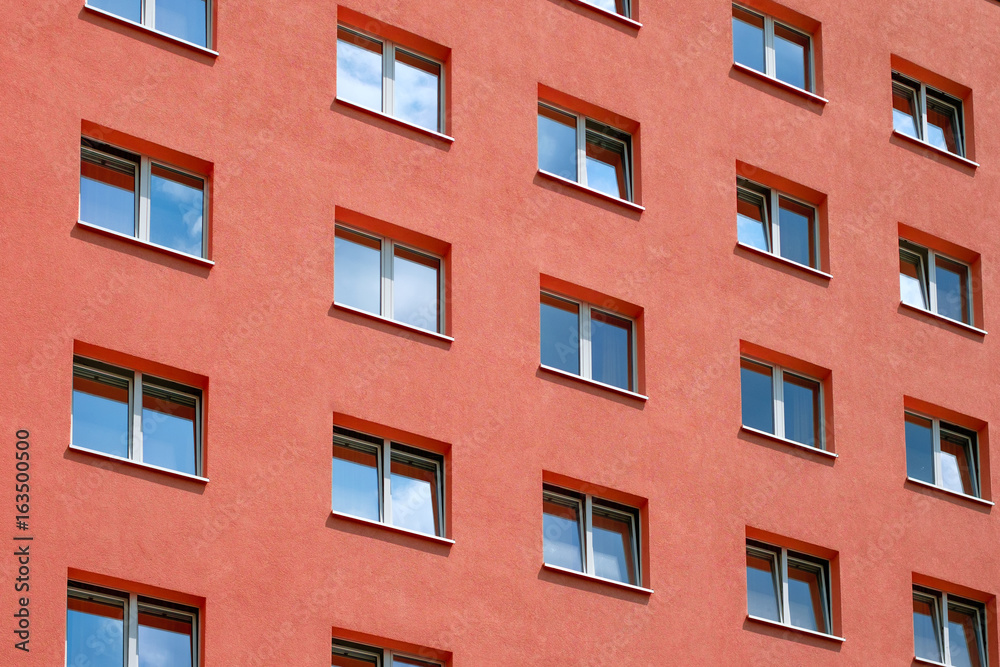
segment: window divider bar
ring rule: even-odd
[[[383,112],[390,115],[394,115],[394,71],[395,51],[393,43],[387,40],[382,40],[383,60]]]
[[[948,618],[948,594],[942,590],[941,597],[941,601],[940,622],[942,627],[943,659],[947,664],[951,664],[950,653],[950,638]]]
[[[138,648],[138,606],[136,593],[130,593],[126,605],[127,629],[127,663],[128,667],[139,667]]]
[[[139,210],[136,225],[136,234],[138,239],[149,242],[150,236],[151,201],[150,190],[151,168],[151,161],[149,157],[145,156],[140,156],[140,169],[138,189]]]
[[[781,614],[782,622],[787,625],[791,625],[790,615],[788,579],[788,564],[787,549],[781,546],[780,551],[780,570],[779,575],[781,582],[782,605]]]
[[[587,493],[584,500],[585,510],[585,572],[590,575],[595,576],[593,533],[593,496]]]
[[[920,130],[921,134],[920,138],[924,141],[928,141],[928,129],[927,106],[926,84],[921,82],[919,85],[919,97],[918,104],[920,105],[921,119],[921,126]]]
[[[774,255],[781,257],[780,239],[779,204],[780,206],[779,195],[775,189],[771,188],[769,191],[771,215],[770,227],[772,231],[771,235],[772,251]]]
[[[942,485],[941,456],[941,438],[940,421],[935,418],[932,421],[932,438],[934,459],[933,462],[934,483],[937,487]]]
[[[774,428],[776,437],[785,438],[784,417],[783,375],[783,370],[778,366],[772,366],[773,389],[774,399],[774,409],[775,423]]]
[[[393,262],[394,246],[391,240],[384,238],[380,238],[381,278],[381,297],[380,301],[381,315],[389,319],[393,319],[393,301],[392,297],[393,277]]]
[[[577,129],[577,163],[578,181],[580,185],[587,187],[586,149],[586,118],[582,115],[576,115]]]
[[[592,361],[592,338],[591,340],[592,328],[591,309],[589,304],[580,303],[580,345],[581,367],[581,376],[588,379],[592,379],[593,374]]]
[[[131,448],[131,458],[138,462],[143,462],[142,401],[143,403],[142,373],[135,372],[130,383],[130,401],[132,405],[132,420],[130,432]]]
[[[385,438],[381,449],[382,465],[382,477],[381,481],[382,491],[382,522],[388,525],[392,525],[391,486],[391,441]]]
[[[776,57],[774,43],[774,19],[768,15],[764,15],[765,24],[764,28],[765,40],[765,74],[776,79]]]
[[[936,253],[928,247],[927,252],[927,260],[928,288],[929,294],[928,294],[930,309],[932,313],[938,313],[936,278]]]

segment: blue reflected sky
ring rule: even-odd
[[[913,116],[894,108],[893,111],[893,126],[895,130],[912,137],[918,137],[918,134]]]
[[[785,438],[813,447],[818,446],[815,436],[815,432],[818,415],[816,413],[816,404],[818,397],[818,387],[809,381],[804,381],[789,375],[786,371],[784,375],[783,388],[785,431]]]
[[[84,665],[91,667],[124,667],[124,620],[68,609],[66,634],[67,652],[67,664],[71,666]]]
[[[774,433],[774,421],[772,375],[770,368],[754,364],[749,368],[741,365],[741,386],[742,420],[743,425],[769,433]]]
[[[541,361],[543,365],[579,375],[580,371],[579,330],[579,316],[576,304],[565,304],[574,311],[568,312],[543,301],[540,307]]]
[[[627,534],[603,528],[596,524],[596,515],[592,533],[593,541],[595,574],[598,576],[626,583],[635,583],[630,581],[630,572],[629,557],[626,550],[630,550],[630,545],[626,545],[625,541]]]
[[[739,242],[764,251],[769,252],[770,250],[766,227],[763,219],[762,204],[748,201],[741,197],[737,198],[737,216],[738,238]]]
[[[87,4],[97,8],[127,19],[137,23],[141,21],[141,0],[87,0]]]
[[[335,274],[334,279],[335,301],[377,315],[381,313],[380,299],[381,291],[381,250],[377,247],[370,247],[345,238],[338,234],[335,239]]]
[[[205,0],[155,0],[155,29],[200,46],[207,47],[207,12]]]
[[[139,661],[139,667],[192,667],[192,650],[190,634],[171,631],[157,627],[151,627],[140,622],[138,630],[138,637],[137,646]]]
[[[765,72],[764,55],[764,30],[733,17],[732,21],[734,56],[735,62],[762,72]]]
[[[931,423],[922,419],[907,416],[905,423],[906,456],[907,464],[907,476],[916,479],[934,484],[933,445]]]
[[[939,314],[958,321],[966,321],[967,304],[965,298],[965,273],[951,270],[947,265],[943,265],[941,261],[936,261],[936,268],[937,308]]]
[[[195,187],[179,181],[182,179],[194,183],[195,179],[175,174],[154,165],[150,183],[151,210],[150,227],[150,242],[197,256],[202,256],[202,241],[204,198],[203,186]]]
[[[791,623],[797,627],[826,633],[826,627],[818,625],[824,623],[824,618],[816,618],[816,610],[822,608],[817,575],[808,571],[793,569],[790,564],[788,582],[789,606],[789,614]]]
[[[382,111],[382,63],[381,46],[378,53],[361,47],[344,39],[339,39],[337,50],[337,96],[374,111]]]
[[[625,198],[626,193],[621,191],[618,178],[618,172],[615,166],[601,161],[587,155],[586,161],[587,173],[587,186],[614,197]]]
[[[780,617],[772,568],[772,562],[767,559],[747,554],[747,584],[748,610],[751,615],[770,620],[780,621]]]
[[[431,482],[393,473],[390,478],[392,509],[392,525],[432,535],[436,534],[435,523],[435,515],[437,511],[433,498]]]
[[[974,622],[974,616],[949,609],[948,619],[950,664],[955,667],[972,667],[980,665],[979,652]]]
[[[72,411],[72,445],[126,458],[128,455],[129,409],[127,398],[122,402],[74,389]]]
[[[630,354],[630,341],[631,329],[622,327],[597,319],[598,314],[594,312],[591,321],[592,376],[594,380],[624,389],[630,390],[629,381],[629,371],[631,363]]]
[[[122,188],[80,175],[80,220],[130,236],[135,236],[136,197],[134,187],[129,189]]]
[[[379,500],[379,485],[376,455],[346,449],[341,447],[334,447],[332,477],[332,510],[376,521],[380,521]],[[349,456],[354,460],[347,460],[340,456]]]
[[[433,331],[439,330],[438,311],[438,293],[439,289],[438,270],[426,264],[431,263],[437,264],[436,260],[431,260],[419,257],[423,262],[410,260],[411,252],[398,250],[394,255],[392,297],[393,319],[414,326]]]
[[[913,621],[915,652],[916,657],[936,661],[940,661],[942,657],[938,637],[936,614],[931,603],[921,600],[913,600]]]
[[[142,414],[143,452],[143,462],[189,474],[196,475],[195,456],[195,426],[194,421],[158,410],[151,409],[144,407]]]
[[[569,517],[576,516],[574,509],[546,501],[543,517],[543,533],[544,537],[543,556],[544,563],[578,571],[583,571],[582,562],[582,554],[578,521]]]
[[[417,60],[410,56],[397,52],[395,64],[393,90],[394,115],[403,120],[433,131],[439,130],[439,99],[438,76],[423,69],[437,69],[436,65],[427,64]],[[419,68],[405,62],[404,58],[409,61],[421,64],[424,68]]]
[[[792,261],[808,266],[812,266],[811,255],[811,231],[812,223],[809,217],[785,208],[780,208],[780,251],[781,256]]]
[[[577,181],[577,162],[576,129],[574,119],[567,119],[574,124],[569,126],[544,116],[540,113],[538,117],[538,156],[540,169],[573,181]]]
[[[774,46],[776,63],[776,78],[799,88],[806,89],[806,49],[801,45],[785,39],[776,34],[774,38]]]

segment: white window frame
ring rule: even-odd
[[[924,292],[928,306],[925,310],[945,319],[976,327],[972,273],[972,267],[967,263],[929,248],[900,237],[899,242],[899,251],[917,257],[920,267],[922,267],[921,288]],[[936,266],[937,256],[966,268],[966,281],[967,306],[969,314],[969,322],[963,322],[938,313],[938,304]]]
[[[147,466],[182,475],[189,474],[169,468],[164,468],[143,462],[142,401],[144,387],[147,381],[145,374],[81,356],[74,356],[72,376],[76,377],[78,369],[87,373],[128,382],[130,425],[128,432],[128,460]],[[179,388],[183,384],[149,375],[147,382],[158,390],[195,401],[195,477],[201,477],[203,468],[203,408],[202,393],[193,388],[184,391]],[[113,456],[106,453],[79,446],[71,443],[71,447],[99,454],[103,456]],[[72,430],[72,408],[71,410],[71,434]],[[161,382],[171,385],[165,387]]]
[[[335,227],[380,243],[380,311],[377,316],[406,325],[444,335],[446,328],[446,308],[445,295],[446,291],[445,264],[444,258],[436,254],[409,244],[398,242],[390,238],[337,222]],[[402,249],[438,261],[438,299],[439,305],[436,330],[429,330],[395,320],[393,295],[394,287],[394,252],[397,247]],[[335,300],[336,305],[355,310],[359,309]]]
[[[141,4],[140,20],[137,24],[148,30],[185,44],[204,50],[212,51],[214,39],[213,29],[214,19],[213,10],[214,0],[206,0],[206,44],[202,45],[189,41],[165,31],[160,30],[155,27],[155,10],[156,0],[140,0]],[[84,3],[90,9],[111,16],[131,24],[136,24],[132,20],[104,9],[95,6],[88,0]]]
[[[596,7],[600,10],[607,11],[613,14],[627,18],[631,18],[631,0],[623,0],[623,12],[619,13],[615,10],[603,10],[603,8],[599,7],[594,0],[581,0],[585,3]]]
[[[793,551],[790,556],[788,548],[747,539],[746,552],[757,557],[771,560],[777,565],[776,572],[778,587],[777,591],[779,607],[779,623],[792,628],[805,629],[791,623],[788,579],[788,570],[789,562],[810,569],[818,569],[825,629],[818,631],[822,634],[832,635],[832,595],[830,577],[830,563],[825,559],[802,553],[809,559],[800,557]],[[773,621],[751,615],[748,608],[749,617],[769,622]]]
[[[410,530],[393,524],[392,518],[391,467],[394,443],[401,449],[395,454],[401,458],[411,459],[420,464],[434,466],[437,490],[437,505],[435,509],[440,530],[436,537],[446,537],[445,510],[445,469],[443,456],[401,443],[395,443],[390,439],[357,432],[354,433],[376,440],[381,440],[381,444],[345,433],[350,429],[338,429],[334,433],[333,444],[376,454],[378,479],[379,523],[402,530]],[[336,510],[331,510],[337,514],[346,514]],[[331,488],[331,509],[332,509],[332,486]],[[415,451],[425,452],[423,456]],[[354,517],[367,520],[363,517]]]
[[[957,154],[960,157],[966,157],[965,136],[966,138],[964,101],[954,96],[939,90],[893,69],[892,74],[892,83],[893,89],[904,89],[913,94],[919,116],[916,128],[919,136],[913,138],[928,144],[928,96],[937,104],[952,108],[954,112]]]
[[[602,139],[608,140],[623,145],[624,178],[626,193],[624,201],[633,202],[634,198],[634,193],[632,181],[632,165],[633,155],[631,134],[602,122],[551,103],[539,100],[539,105],[559,113],[573,117],[576,121],[576,160],[577,174],[576,181],[579,185],[589,188],[587,177],[587,159],[586,150],[588,133],[596,135]],[[602,127],[627,137],[627,142],[606,132]],[[594,124],[596,128],[587,128],[588,123]],[[544,173],[551,173],[545,171],[540,169]]]
[[[332,639],[332,650],[345,657],[364,660],[374,658],[376,667],[393,667],[395,658],[397,657],[403,660],[409,659],[440,666],[441,662],[390,650],[350,641]]]
[[[587,493],[581,493],[546,484],[543,488],[543,499],[566,506],[576,506],[578,510],[578,530],[580,531],[581,557],[583,572],[589,576],[604,579],[596,574],[596,569],[593,540],[593,516],[595,503],[598,511],[628,520],[630,527],[633,557],[633,565],[636,576],[636,582],[615,582],[635,586],[642,586],[642,576],[640,551],[641,543],[638,520],[639,510],[634,508],[632,512],[625,511],[609,506],[608,502]],[[561,567],[551,564],[546,564],[552,567]]]
[[[978,434],[971,429],[957,428],[946,422],[942,423],[940,419],[912,410],[904,410],[904,425],[906,414],[914,417],[932,422],[933,469],[934,477],[933,486],[952,493],[958,493],[962,495],[970,495],[944,487],[941,463],[941,444],[942,432],[970,441],[971,466],[970,477],[973,487],[973,492],[971,496],[978,499],[982,498],[981,472],[979,440]],[[922,480],[914,480],[921,483],[928,484]]]
[[[630,326],[631,368],[632,384],[627,390],[634,393],[638,391],[638,348],[637,329],[635,319],[614,311],[594,306],[584,301],[565,296],[542,288],[539,295],[548,297],[578,306],[579,312],[579,357],[580,377],[600,385],[610,387],[617,390],[622,388],[593,379],[592,365],[591,328],[591,311],[595,310],[629,322]],[[542,367],[562,373],[567,371],[543,365]]]
[[[125,667],[139,667],[139,654],[138,637],[139,625],[138,616],[140,612],[163,616],[174,615],[190,618],[192,631],[192,656],[193,664],[200,665],[200,639],[199,610],[182,605],[185,609],[161,605],[145,597],[141,602],[138,594],[121,591],[106,590],[101,587],[93,587],[101,590],[96,591],[72,581],[68,584],[68,596],[83,600],[91,600],[105,604],[111,604],[124,607],[124,663]],[[69,660],[67,643],[67,661]]]
[[[408,124],[414,124],[400,118],[396,115],[394,106],[395,56],[397,50],[401,51],[412,57],[425,61],[438,67],[438,120],[437,125],[432,131],[443,134],[446,130],[446,121],[445,104],[446,98],[445,67],[443,62],[408,47],[342,23],[337,23],[338,30],[343,30],[362,38],[382,44],[382,105],[379,113],[387,115]],[[349,103],[353,101],[346,98],[342,98]]]
[[[951,665],[949,627],[947,612],[952,606],[974,614],[976,621],[976,637],[980,660],[983,667],[988,667],[989,661],[987,650],[987,642],[985,606],[962,598],[956,600],[948,599],[952,597],[948,593],[920,586],[914,585],[912,597],[921,599],[932,604],[936,611],[938,625],[936,629],[938,634],[938,646],[943,658],[942,665]],[[917,658],[918,660],[929,662],[926,658]],[[914,652],[916,648],[916,639],[914,635]]]
[[[788,438],[785,434],[783,378],[785,373],[808,381],[817,383],[819,387],[819,412],[817,416],[820,439],[817,449],[826,451],[826,430],[824,382],[801,372],[786,368],[776,364],[746,355],[741,355],[740,360],[771,368],[772,383],[772,399],[774,426],[775,433],[770,435],[806,447],[810,446]],[[754,428],[748,426],[744,428]]]
[[[136,182],[136,203],[133,233],[131,237],[150,245],[183,255],[192,256],[184,251],[154,243],[150,239],[151,212],[152,211],[150,189],[153,165],[160,168],[202,181],[202,205],[201,255],[193,256],[201,259],[207,259],[208,251],[209,207],[209,190],[207,177],[111,144],[83,137],[84,140],[104,145],[108,147],[134,156],[137,160],[130,160],[115,154],[85,145],[81,145],[81,156],[90,155],[122,164],[132,164],[135,170]],[[115,234],[119,233],[102,226],[99,222],[82,220],[82,195],[78,209],[78,219],[80,223],[93,227],[97,227]]]
[[[752,203],[760,201],[763,208],[764,224],[769,249],[768,253],[784,261],[816,270],[822,270],[821,263],[821,245],[818,210],[816,206],[812,204],[786,194],[778,190],[744,178],[740,177],[737,180],[737,197]],[[780,216],[780,201],[783,198],[813,211],[812,230],[814,245],[813,251],[816,258],[816,266],[802,264],[781,255]]]
[[[733,7],[763,19],[764,23],[765,69],[764,75],[785,85],[811,93],[815,93],[816,84],[815,75],[815,53],[813,35],[781,21],[777,21],[771,16],[755,10],[738,3],[732,3]],[[809,82],[811,86],[807,89],[801,89],[776,77],[776,54],[774,44],[774,28],[776,24],[783,28],[807,38],[809,42]]]

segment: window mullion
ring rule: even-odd
[[[138,239],[149,242],[150,237],[150,227],[151,209],[150,190],[151,168],[151,160],[143,155],[140,159],[139,188],[139,209],[136,224],[135,234]]]
[[[383,48],[383,107],[382,112],[391,115],[394,113],[394,54],[395,48],[393,43],[385,40],[382,44]]]
[[[585,499],[585,572],[591,575],[595,575],[593,536],[593,500],[591,494],[586,494]]]
[[[382,521],[387,524],[392,525],[391,486],[391,441],[388,439],[384,439],[381,451],[382,479],[382,496],[381,500],[382,508]]]
[[[141,15],[142,13],[141,22],[142,24],[147,27],[155,30],[155,0],[143,0],[142,4]]]
[[[932,434],[934,461],[933,460],[934,483],[940,486],[942,478],[941,465],[940,461],[941,457],[941,440],[940,423],[938,419],[932,419]]]
[[[921,118],[920,139],[924,141],[928,141],[928,130],[927,107],[926,85],[921,82],[919,89],[919,99]]]
[[[380,307],[382,316],[391,319],[393,316],[393,260],[394,246],[391,240],[384,238],[380,240],[381,264],[381,298]]]
[[[587,186],[586,151],[586,121],[585,117],[581,115],[576,115],[577,125],[577,180],[582,185]]]
[[[139,462],[143,461],[142,404],[143,392],[142,383],[142,373],[135,372],[130,383],[130,400],[132,408],[132,418],[130,459]]]
[[[127,659],[127,667],[139,667],[138,650],[137,642],[138,638],[138,614],[137,593],[130,593],[126,605],[126,622],[127,650],[128,654]]]
[[[788,577],[788,564],[787,549],[782,547],[780,551],[780,567],[781,587],[782,600],[781,619],[784,624],[790,625]]]
[[[927,257],[928,293],[928,300],[930,311],[936,313],[938,312],[936,280],[936,264],[934,251],[928,249]]]
[[[780,256],[780,243],[779,198],[777,191],[770,189],[769,194],[770,218],[771,236],[771,246],[773,254]]]
[[[591,333],[591,311],[589,305],[580,303],[580,352],[581,376],[587,378],[592,378],[592,356]]]
[[[782,369],[775,365],[772,369],[773,396],[775,427],[775,436],[785,438],[784,419],[783,375]]]
[[[951,664],[950,653],[950,647],[949,626],[947,618],[948,614],[948,594],[942,591],[941,600],[940,621],[942,630],[941,635],[943,646],[943,658],[946,664]]]
[[[774,44],[774,20],[769,16],[764,16],[765,26],[765,73],[771,77],[776,77],[776,60]]]

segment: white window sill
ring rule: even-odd
[[[404,323],[340,303],[334,302],[333,306],[337,309],[388,324],[409,331],[434,338],[449,343],[454,342],[454,338],[443,334]]]
[[[900,305],[907,309],[949,324],[970,332],[985,336],[988,332],[986,331],[962,322],[933,312],[920,307],[914,306],[901,301]]]
[[[350,108],[367,113],[390,122],[399,126],[416,131],[430,137],[450,143],[455,142],[454,138],[445,134],[425,128],[421,126],[403,120],[381,111],[373,110],[345,99],[338,96],[335,101]]]
[[[648,400],[647,396],[628,390],[587,378],[542,364],[540,364],[540,369],[546,372],[577,381],[592,386],[611,391],[627,397],[643,401],[644,402]]]
[[[654,591],[650,589],[605,578],[545,563],[543,563],[543,569],[570,575],[578,578],[607,584],[635,592],[647,595],[651,595]]]
[[[741,430],[747,433],[765,438],[775,442],[795,447],[808,452],[831,458],[839,458],[838,454],[822,449],[787,439],[750,427],[742,425]]]
[[[87,11],[125,25],[127,25],[142,31],[160,37],[169,41],[197,51],[212,57],[219,57],[218,52],[200,45],[185,40],[149,27],[142,24],[95,7],[85,3],[84,8]]]
[[[738,241],[737,246],[743,249],[778,262],[803,271],[815,276],[828,280],[832,278],[830,274],[772,253]]]
[[[644,207],[627,200],[612,196],[600,191],[580,184],[576,182],[546,171],[539,169],[537,173],[541,176],[568,186],[574,189],[590,194],[607,201],[618,204],[624,207],[637,212],[641,212],[646,211]]]
[[[201,265],[208,267],[214,266],[214,262],[207,259],[146,241],[144,241],[135,237],[101,227],[97,225],[78,220],[77,225],[83,228],[93,231],[143,247],[151,249],[194,262]]]
[[[811,636],[838,642],[846,642],[845,638],[829,634],[798,627],[751,615],[747,615],[747,619],[752,621],[758,623]]]
[[[637,29],[641,28],[642,24],[630,18],[614,12],[605,9],[590,3],[585,0],[568,0],[575,5],[587,8],[602,16],[604,16],[620,22],[630,27]]]
[[[385,523],[335,511],[330,511],[333,517],[359,523],[384,529],[394,532],[412,536],[424,539],[449,546],[455,544],[454,540],[390,525]]]
[[[90,449],[69,444],[70,450],[87,454],[130,465],[136,467],[164,473],[180,478],[203,483],[209,483],[208,478],[190,474],[166,468],[121,457]]]
[[[961,492],[955,491],[921,480],[907,476],[906,481],[922,487],[937,491],[969,501],[991,507],[995,505],[995,503],[985,499],[969,495]]]
[[[745,73],[758,79],[769,83],[783,90],[793,93],[813,102],[823,105],[828,103],[827,99],[806,90],[780,80],[747,66],[734,62],[733,67],[738,71]]]
[[[980,164],[961,156],[909,135],[898,131],[894,129],[892,135],[905,140],[923,148],[928,149],[938,154],[949,158],[974,169],[978,168]]]

